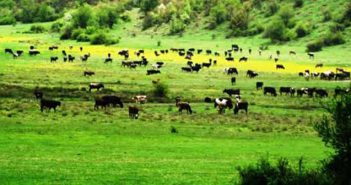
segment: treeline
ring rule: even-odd
[[[16,24],[16,22],[30,23],[37,22],[44,22],[53,21],[63,16],[64,12],[70,9],[78,7],[83,4],[87,3],[88,4],[94,5],[107,0],[0,0],[0,25]]]

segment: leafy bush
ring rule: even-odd
[[[76,40],[74,39],[78,39],[76,38],[84,32],[84,30],[82,29],[74,29],[72,32],[71,37],[69,38]]]
[[[323,45],[323,41],[317,40],[318,41],[314,41],[307,44],[307,50],[305,51],[310,52],[314,52],[321,51],[324,44]]]
[[[60,38],[62,40],[66,40],[71,38],[72,33],[74,29],[73,26],[69,25],[67,25],[63,28]]]
[[[56,22],[52,24],[50,30],[53,32],[60,32],[63,26],[63,23],[61,22]]]
[[[153,95],[156,97],[162,98],[167,97],[168,91],[169,93],[169,88],[166,84],[162,83],[158,83],[154,85]]]
[[[142,25],[142,29],[145,30],[153,26],[154,24],[154,22],[153,17],[151,13],[147,13],[149,14],[146,14],[143,20]]]
[[[30,28],[30,32],[33,33],[42,33],[46,31],[46,30],[43,26],[39,25],[32,25]]]
[[[332,32],[328,33],[325,37],[324,35],[323,42],[325,46],[330,46],[344,44],[345,42],[345,41],[341,33],[339,32]]]
[[[229,27],[232,31],[232,35],[235,36],[244,36],[248,33],[245,31],[247,31],[249,24],[250,20],[249,13],[244,7],[241,8],[233,13],[230,17],[230,23]]]
[[[324,10],[323,13],[323,22],[326,22],[331,20],[332,19],[332,15],[330,11],[328,10]]]
[[[309,34],[310,32],[310,30],[308,28],[309,26],[305,24],[300,24],[296,27],[295,32],[297,37],[300,38],[305,36]]]
[[[84,5],[79,8],[78,9],[73,15],[73,26],[76,28],[86,28],[91,23],[94,18],[93,16],[93,12],[92,8],[88,5]]]
[[[289,22],[294,15],[294,11],[291,7],[286,5],[287,6],[284,6],[280,9],[278,13],[282,20],[286,26],[290,23]]]
[[[170,30],[170,34],[178,34],[184,32],[185,28],[185,23],[184,25],[183,21],[182,21],[177,18],[175,18],[171,20]]]
[[[294,4],[294,8],[301,8],[302,7],[304,2],[302,1],[304,0],[295,0]]]
[[[90,42],[90,37],[86,34],[84,33],[82,33],[78,36],[77,36],[76,40],[79,42]]]
[[[100,32],[96,34],[91,37],[90,42],[91,44],[96,45],[101,45],[103,44],[108,45],[112,45],[118,43],[118,40],[112,39],[113,38],[108,38],[108,36],[104,33],[102,32]]]
[[[331,159],[324,162],[324,168],[333,179],[334,180],[333,184],[340,185],[351,184],[351,178],[350,174],[351,168],[351,147],[350,143],[351,139],[351,94],[346,94],[339,99],[335,99],[331,103],[324,104],[324,108],[329,112],[330,116],[324,116],[322,120],[321,120],[315,124],[315,128],[321,138],[326,145],[334,149],[335,153],[332,155]]]
[[[276,18],[270,22],[267,26],[264,33],[264,37],[269,38],[270,38],[272,42],[277,42],[289,40],[288,39],[286,35],[286,28],[284,23],[281,18]]]
[[[16,20],[14,16],[8,15],[6,16],[1,16],[0,19],[0,25],[6,25],[15,24],[16,22]]]
[[[331,183],[327,176],[320,172],[314,171],[307,171],[303,170],[303,166],[302,159],[300,159],[299,166],[298,170],[292,168],[287,159],[278,159],[277,165],[273,165],[266,159],[262,159],[258,162],[256,166],[249,166],[245,168],[238,168],[239,172],[240,180],[240,184],[245,185],[256,185],[260,184],[264,185],[271,184],[298,184],[321,185],[327,185],[331,184]]]
[[[268,18],[268,16],[273,16],[279,9],[279,7],[276,1],[274,0],[270,1],[267,1],[265,5],[264,6],[264,10],[265,14]]]
[[[215,7],[211,8],[210,13],[210,23],[209,27],[210,29],[214,29],[217,25],[222,24],[225,20],[226,22],[227,15],[226,10],[223,3],[219,2]]]
[[[343,12],[342,20],[345,26],[350,26],[351,22],[351,2],[349,2],[346,7],[346,9],[344,13]]]

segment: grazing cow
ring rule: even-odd
[[[181,102],[181,101],[180,97],[177,97],[176,100],[176,106],[180,109],[178,110],[181,114],[183,110],[186,110],[188,114],[192,114],[192,110],[190,105],[189,102]]]
[[[81,57],[82,62],[86,62],[90,56],[90,53],[86,54],[82,56]]]
[[[231,109],[233,108],[233,103],[231,99],[229,98],[216,98],[214,102],[214,107],[217,108],[219,114],[220,114],[224,113],[226,108]]]
[[[108,105],[108,102],[101,98],[95,98],[95,102],[94,107],[95,110],[99,109],[99,107],[106,109]]]
[[[202,67],[201,66],[200,64],[196,64],[193,66],[191,66],[192,71],[194,71],[198,73]]]
[[[231,83],[232,85],[236,83],[236,77],[232,77],[231,79]]]
[[[62,50],[62,52],[63,56],[67,56],[67,54],[65,50]]]
[[[299,72],[298,75],[299,77],[303,77],[304,75],[304,73],[303,72]]]
[[[251,56],[252,51],[251,47],[248,51]]]
[[[232,44],[232,50],[236,51],[237,53],[239,50],[239,46],[236,44]]]
[[[67,62],[68,59],[67,56],[64,56],[63,59],[64,62]]]
[[[317,63],[319,64],[316,64],[315,68],[322,68],[323,66],[323,64],[321,63]]]
[[[350,79],[350,72],[344,71],[345,72],[335,74],[335,80],[345,80]]]
[[[239,60],[239,62],[243,62],[241,61],[246,62],[248,61],[248,58],[246,57],[241,57]]]
[[[106,58],[104,62],[105,63],[110,63],[108,62],[112,63],[113,59],[111,58]]]
[[[292,96],[294,92],[294,88],[290,87],[280,87],[279,91],[281,96],[284,92],[285,94],[286,95],[290,94]]]
[[[43,112],[45,108],[49,110],[50,111],[51,109],[55,109],[53,110],[56,111],[56,108],[59,106],[61,106],[61,102],[53,100],[51,100],[41,99],[40,104],[40,108],[41,112]]]
[[[30,56],[35,56],[39,54],[40,54],[40,52],[36,50],[32,49],[34,50],[30,50],[29,53]]]
[[[95,72],[91,71],[84,71],[83,75],[86,76],[91,76],[95,75]]]
[[[190,67],[182,67],[181,70],[185,72],[192,72],[192,68]]]
[[[22,50],[17,50],[16,52],[17,56],[21,56],[22,55],[24,51]]]
[[[276,62],[280,61],[279,60],[279,58],[275,57],[274,60]]]
[[[120,97],[112,95],[105,95],[104,97],[103,95],[101,99],[106,102],[108,106],[111,105],[114,107],[116,107],[116,105],[119,105],[120,108],[123,108],[123,103]]]
[[[342,95],[340,96],[347,94],[351,92],[350,89],[342,89],[339,87],[335,88],[335,89],[334,93],[335,91],[334,97],[339,96],[337,95]]]
[[[231,57],[226,57],[226,59],[229,63],[230,62],[234,61],[234,57],[233,57],[229,56]]]
[[[129,106],[128,109],[130,119],[138,119],[139,115],[139,108],[135,106]]]
[[[84,51],[83,50],[83,47],[80,47],[80,52]]]
[[[5,48],[5,55],[6,53],[13,54],[14,53],[12,49],[8,48]]]
[[[310,59],[314,59],[314,55],[315,57],[314,53],[309,52],[308,55]]]
[[[296,55],[296,52],[294,51],[289,51],[289,55]]]
[[[204,51],[202,49],[198,49],[197,52],[197,54],[200,54]]]
[[[264,83],[262,82],[256,82],[256,89],[258,90],[263,88]]]
[[[328,97],[328,94],[326,90],[322,89],[315,89],[315,93],[317,97],[317,95],[322,98],[324,97]]]
[[[162,72],[159,70],[150,69],[152,70],[147,70],[147,75],[159,74]]]
[[[71,56],[73,55],[68,55],[68,62],[74,62],[75,58],[76,57]]]
[[[58,57],[56,56],[54,57],[50,57],[50,62],[56,62],[58,59]]]
[[[285,69],[285,67],[281,64],[277,64],[276,67],[277,71],[279,69]]]
[[[328,71],[324,72],[320,74],[320,79],[323,80],[330,80],[334,78],[335,77],[335,73],[331,71]]]
[[[145,95],[138,95],[132,98],[132,100],[133,100],[137,103],[143,104],[147,102],[147,96]]]
[[[277,96],[276,89],[273,87],[264,87],[264,95],[266,95],[268,93],[272,95],[273,96]]]
[[[238,71],[237,68],[228,68],[230,69],[225,69],[225,71],[227,74],[228,75],[234,74],[238,75]]]
[[[251,70],[248,70],[247,73],[246,77],[247,76],[250,78],[254,78],[259,75],[258,74],[258,73],[255,72]]]
[[[104,84],[102,83],[90,83],[89,86],[89,92],[93,89],[97,89],[98,92],[101,88],[104,88]]]
[[[247,115],[248,109],[248,104],[249,106],[248,102],[239,100],[238,102],[237,100],[237,104],[236,102],[233,112],[234,110],[234,114],[238,114],[239,110],[244,110]]]
[[[208,68],[212,65],[212,61],[208,62],[210,63],[204,63],[206,62],[202,63],[202,67],[207,67]]]
[[[206,50],[206,54],[208,55],[212,54],[212,51],[210,50]]]
[[[240,89],[225,89],[224,88],[223,93],[226,93],[230,96],[234,95],[232,94],[236,95],[240,95]]]
[[[212,99],[208,97],[205,97],[204,102],[207,103],[212,103]]]

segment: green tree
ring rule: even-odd
[[[326,145],[334,149],[335,153],[332,155],[330,160],[326,160],[324,165],[326,172],[328,172],[334,180],[334,184],[338,184],[342,185],[347,184],[351,184],[351,178],[350,174],[351,168],[351,94],[342,96],[340,99],[336,99],[330,103],[323,107],[330,113],[330,116],[324,116],[320,122],[316,123],[315,128],[322,139]]]
[[[140,10],[144,12],[145,13],[150,11],[154,9],[159,3],[159,1],[157,0],[141,0],[140,3]]]
[[[93,21],[94,17],[92,9],[89,5],[86,4],[82,6],[73,14],[73,21],[74,27],[79,28],[87,28],[88,25]]]

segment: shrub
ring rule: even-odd
[[[286,28],[283,21],[279,18],[275,18],[277,19],[272,20],[268,26],[266,28],[264,33],[264,37],[269,38],[270,38],[272,42],[286,41],[287,39],[285,33],[286,35]]]
[[[52,24],[50,30],[53,32],[60,32],[63,26],[63,23],[59,22],[56,22]]]
[[[337,23],[333,23],[329,28],[332,33],[340,32],[345,30],[345,26],[343,24]]]
[[[170,129],[171,133],[178,133],[178,130],[173,126],[172,125]]]
[[[76,40],[78,36],[82,34],[84,30],[82,29],[74,29],[72,32],[71,37],[70,38],[75,40],[75,38]]]
[[[108,45],[112,45],[118,43],[118,40],[112,39],[113,38],[108,38],[108,37],[105,33],[101,32],[100,32],[96,34],[91,37],[90,42],[93,45],[101,45],[103,44]]]
[[[332,155],[331,159],[325,161],[324,168],[330,175],[334,180],[333,184],[340,185],[347,184],[351,184],[351,178],[350,174],[351,168],[351,147],[350,143],[351,139],[351,94],[346,94],[339,99],[335,99],[331,102],[323,105],[330,115],[331,116],[324,116],[322,120],[321,120],[315,124],[315,128],[321,138],[326,145],[334,149],[335,153]]]
[[[268,1],[264,6],[265,15],[268,16],[273,16],[279,9],[279,7],[276,1],[274,0],[270,1]]]
[[[75,28],[86,28],[92,20],[93,18],[94,20],[92,8],[88,5],[83,5],[85,6],[81,6],[73,15],[73,24]]]
[[[250,20],[249,13],[246,9],[242,8],[233,13],[230,18],[230,26],[229,24],[230,29],[232,29],[233,36],[244,36],[248,33],[245,31],[247,31],[249,24]]]
[[[288,25],[290,20],[294,15],[294,10],[289,6],[283,6],[279,11],[279,13],[278,13],[282,20],[286,26]]]
[[[158,83],[154,85],[154,88],[153,93],[155,97],[163,98],[168,96],[167,95],[169,91],[169,89],[167,85],[163,83]]]
[[[318,41],[314,41],[307,44],[307,50],[305,51],[310,52],[314,52],[321,51],[323,46],[323,41],[317,40]]]
[[[294,4],[294,8],[301,8],[302,7],[304,2],[302,1],[304,0],[295,0]]]
[[[1,17],[0,18],[0,25],[8,25],[15,24],[16,22],[16,21],[15,17],[14,17],[10,15],[7,16]]]
[[[337,33],[331,32],[329,33],[323,38],[323,42],[325,46],[330,46],[344,44],[345,42],[345,41],[340,32],[335,32]]]
[[[277,165],[273,165],[266,159],[262,159],[258,162],[256,166],[249,166],[245,168],[238,168],[240,179],[240,184],[245,185],[270,184],[303,184],[324,185],[331,184],[331,183],[327,176],[321,172],[311,171],[307,171],[303,170],[303,166],[302,159],[300,159],[299,164],[299,168],[297,169],[292,168],[287,159],[278,159]]]
[[[149,14],[146,14],[143,20],[142,25],[142,29],[145,30],[153,26],[154,24],[154,22],[152,14],[148,13]]]
[[[344,11],[342,18],[343,19],[343,23],[347,26],[349,26],[351,23],[350,24],[351,20],[351,2],[349,2],[346,7],[345,13]]]
[[[328,10],[324,10],[323,13],[323,22],[326,22],[331,20],[332,19],[332,15],[330,11]]]
[[[39,25],[32,25],[30,28],[30,32],[33,33],[42,33],[46,31],[46,30],[43,26]]]
[[[310,32],[308,28],[307,28],[308,26],[304,24],[300,24],[296,27],[295,32],[297,37],[300,38],[305,36],[309,34]]]
[[[72,33],[74,29],[73,30],[73,26],[69,25],[68,25],[64,27],[61,34],[60,39],[62,40],[66,40],[71,38]]]
[[[171,20],[170,30],[170,34],[178,34],[184,32],[185,28],[185,24],[183,23],[184,22],[176,18],[175,18]]]
[[[89,42],[90,40],[90,38],[87,34],[83,33],[82,33],[78,36],[77,36],[76,40],[79,42]]]

